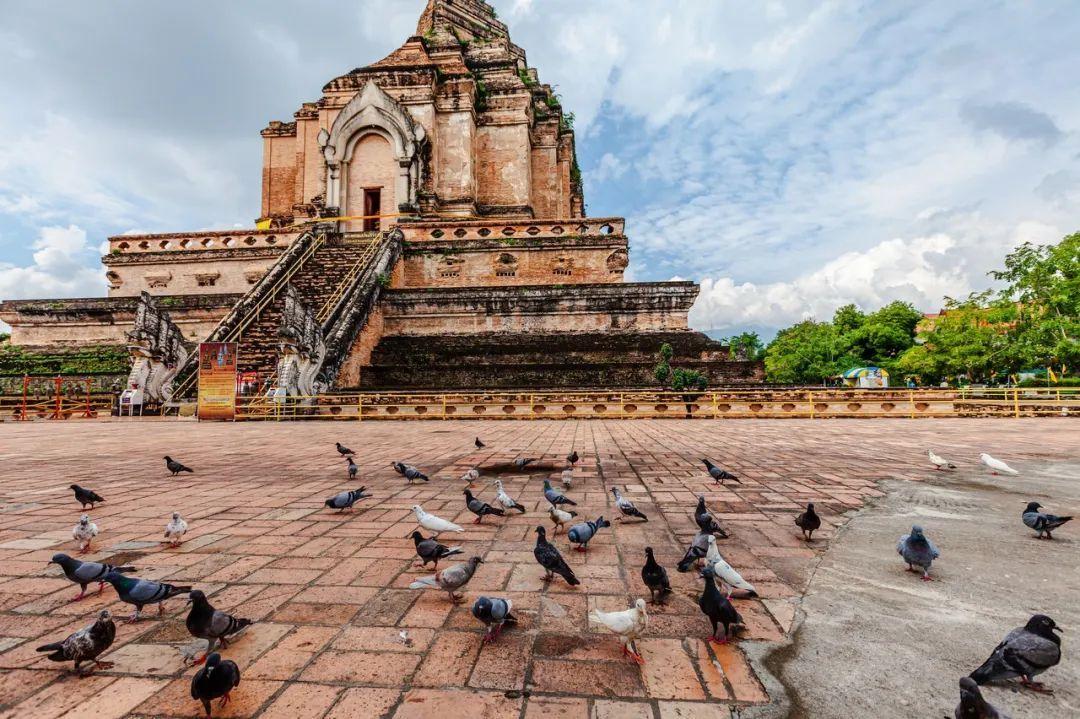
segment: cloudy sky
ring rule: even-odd
[[[576,114],[589,214],[627,216],[634,280],[696,279],[703,285],[692,324],[724,333],[748,327],[768,332],[809,316],[826,319],[839,304],[854,302],[869,310],[898,298],[935,311],[942,299],[989,286],[986,274],[1019,241],[1050,242],[1080,228],[1080,9],[1074,0],[907,2],[903,0],[771,1],[709,0],[494,0],[516,41]],[[270,119],[288,119],[301,101],[316,99],[325,80],[386,55],[412,32],[425,0],[188,0],[179,3],[154,0],[0,0],[0,299],[103,295],[100,247],[106,236],[131,231],[167,231],[250,226],[259,211],[261,144],[258,132]]]

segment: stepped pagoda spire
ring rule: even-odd
[[[429,0],[419,20],[416,35],[429,37],[440,32],[448,32],[465,41],[479,38],[508,37],[508,27],[498,19],[495,9],[485,0]]]

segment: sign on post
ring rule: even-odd
[[[200,420],[231,420],[235,418],[237,377],[237,343],[208,342],[199,344],[198,388],[197,415]]]

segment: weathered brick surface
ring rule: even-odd
[[[222,653],[239,664],[244,677],[230,704],[215,717],[433,717],[597,718],[728,717],[728,706],[768,700],[739,642],[778,640],[790,628],[797,599],[817,558],[848,511],[879,494],[880,479],[922,480],[933,473],[923,458],[926,445],[965,463],[986,447],[1006,446],[1014,464],[1076,455],[1080,441],[1070,421],[1031,420],[679,422],[633,421],[305,424],[201,424],[159,421],[3,424],[0,432],[0,717],[197,717],[202,709],[188,696],[192,668],[183,665],[183,652],[198,649],[185,630],[183,600],[171,600],[162,619],[152,609],[138,625],[119,624],[116,644],[105,658],[117,666],[80,681],[33,650],[89,623],[102,606],[126,615],[113,590],[70,604],[76,590],[45,563],[57,551],[74,552],[69,532],[81,511],[66,488],[72,482],[93,488],[108,499],[89,514],[102,527],[92,556],[138,565],[140,576],[191,583],[206,592],[215,605],[258,621]],[[570,551],[564,536],[555,539],[583,585],[543,584],[531,554],[534,526],[549,523],[541,499],[541,479],[557,476],[571,447],[583,455],[570,494],[582,516],[612,515],[610,488],[618,485],[649,517],[649,523],[618,522],[598,535],[585,555]],[[694,529],[691,507],[702,492],[733,536],[719,543],[724,556],[761,590],[762,598],[736,600],[748,628],[736,643],[717,647],[703,641],[710,628],[696,606],[701,580],[673,569]],[[416,503],[467,528],[449,540],[486,559],[457,607],[442,592],[409,590],[408,583],[426,574],[412,562],[412,505]],[[645,593],[638,576],[646,544],[671,571],[675,594],[664,607],[650,607],[651,624],[638,646],[647,663],[640,667],[621,656],[618,640],[586,619],[590,608],[618,609]],[[485,475],[474,491],[490,500],[488,482],[497,475],[529,511],[475,525],[464,508],[459,477],[474,465]],[[491,646],[481,646],[481,628],[468,609],[481,592],[511,597],[520,621]],[[325,497],[350,486],[333,441],[357,448],[362,482],[375,494],[352,514],[337,514],[322,507]],[[801,540],[791,518],[806,501],[815,501],[826,523],[811,545]],[[175,550],[159,544],[162,527],[175,509],[192,525],[185,543]],[[430,474],[432,482],[410,487],[387,466],[397,458],[415,463]],[[699,460],[706,455],[737,474],[743,483],[718,487],[703,472]],[[195,467],[196,474],[171,479],[159,460],[166,452]],[[534,472],[516,472],[509,463],[520,455],[540,458]],[[489,446],[477,452],[472,443],[478,433]]]

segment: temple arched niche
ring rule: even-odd
[[[364,89],[352,98],[336,117],[329,132],[321,131],[319,138],[327,168],[326,204],[347,216],[362,216],[370,214],[392,215],[401,211],[415,211],[421,165],[420,158],[422,146],[426,139],[425,129],[413,120],[406,110],[371,81]],[[345,230],[364,230],[363,222],[349,222]],[[382,223],[385,228],[393,223],[393,217]],[[366,229],[376,229],[371,222]]]

